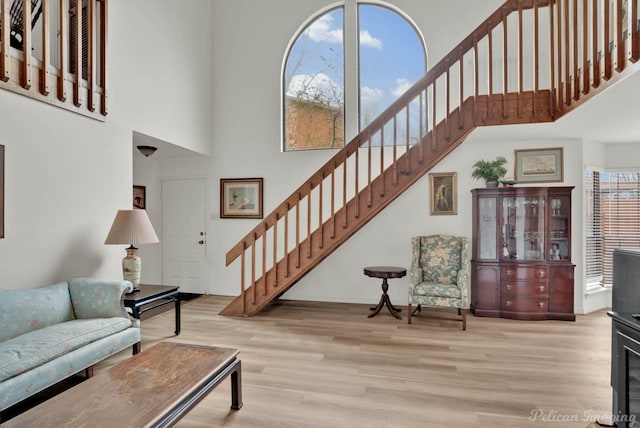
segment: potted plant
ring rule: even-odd
[[[498,156],[495,160],[491,161],[479,160],[473,166],[472,177],[478,179],[484,179],[486,182],[486,187],[498,187],[498,180],[506,174],[507,170],[505,166],[507,163],[507,159],[502,156]]]

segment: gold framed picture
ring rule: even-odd
[[[263,216],[263,178],[245,178],[243,179],[220,179],[220,218],[228,218],[261,219]]]
[[[430,215],[457,215],[457,173],[453,172],[446,172],[444,173],[430,173]]]
[[[550,148],[548,149],[537,149],[515,150],[515,181],[519,183],[532,182],[563,182],[563,148]]]

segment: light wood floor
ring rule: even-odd
[[[142,321],[143,350],[160,341],[173,341],[238,348],[242,362],[244,406],[239,412],[230,410],[230,383],[227,379],[179,423],[180,427],[434,427],[586,427],[596,420],[605,421],[610,418],[612,396],[609,382],[611,322],[604,311],[577,317],[576,322],[546,321],[531,322],[469,317],[466,332],[461,331],[460,324],[421,318],[408,325],[404,306],[400,322],[384,311],[369,320],[366,305],[284,301],[253,318],[230,318],[216,315],[231,300],[225,297],[205,296],[183,304],[182,334],[174,338],[174,313],[170,311]],[[126,350],[96,366],[96,375],[131,354]]]

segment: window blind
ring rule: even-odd
[[[587,169],[585,175],[586,208],[585,213],[586,258],[586,277],[587,287],[597,285],[612,285],[613,273],[612,268],[614,250],[618,248],[640,248],[640,172],[601,172]]]
[[[595,286],[603,286],[603,281],[602,232],[601,228],[600,183],[600,172],[586,168],[584,179],[585,197],[586,204],[585,211],[586,263],[586,280],[587,288]]]

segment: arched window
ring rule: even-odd
[[[346,0],[343,5],[318,13],[301,30],[287,52],[283,76],[283,147],[284,151],[335,148],[344,147],[347,130],[357,132],[377,116],[426,72],[426,55],[423,39],[409,20],[388,7],[369,3],[359,3],[355,0]],[[344,19],[353,16],[357,19]]]

